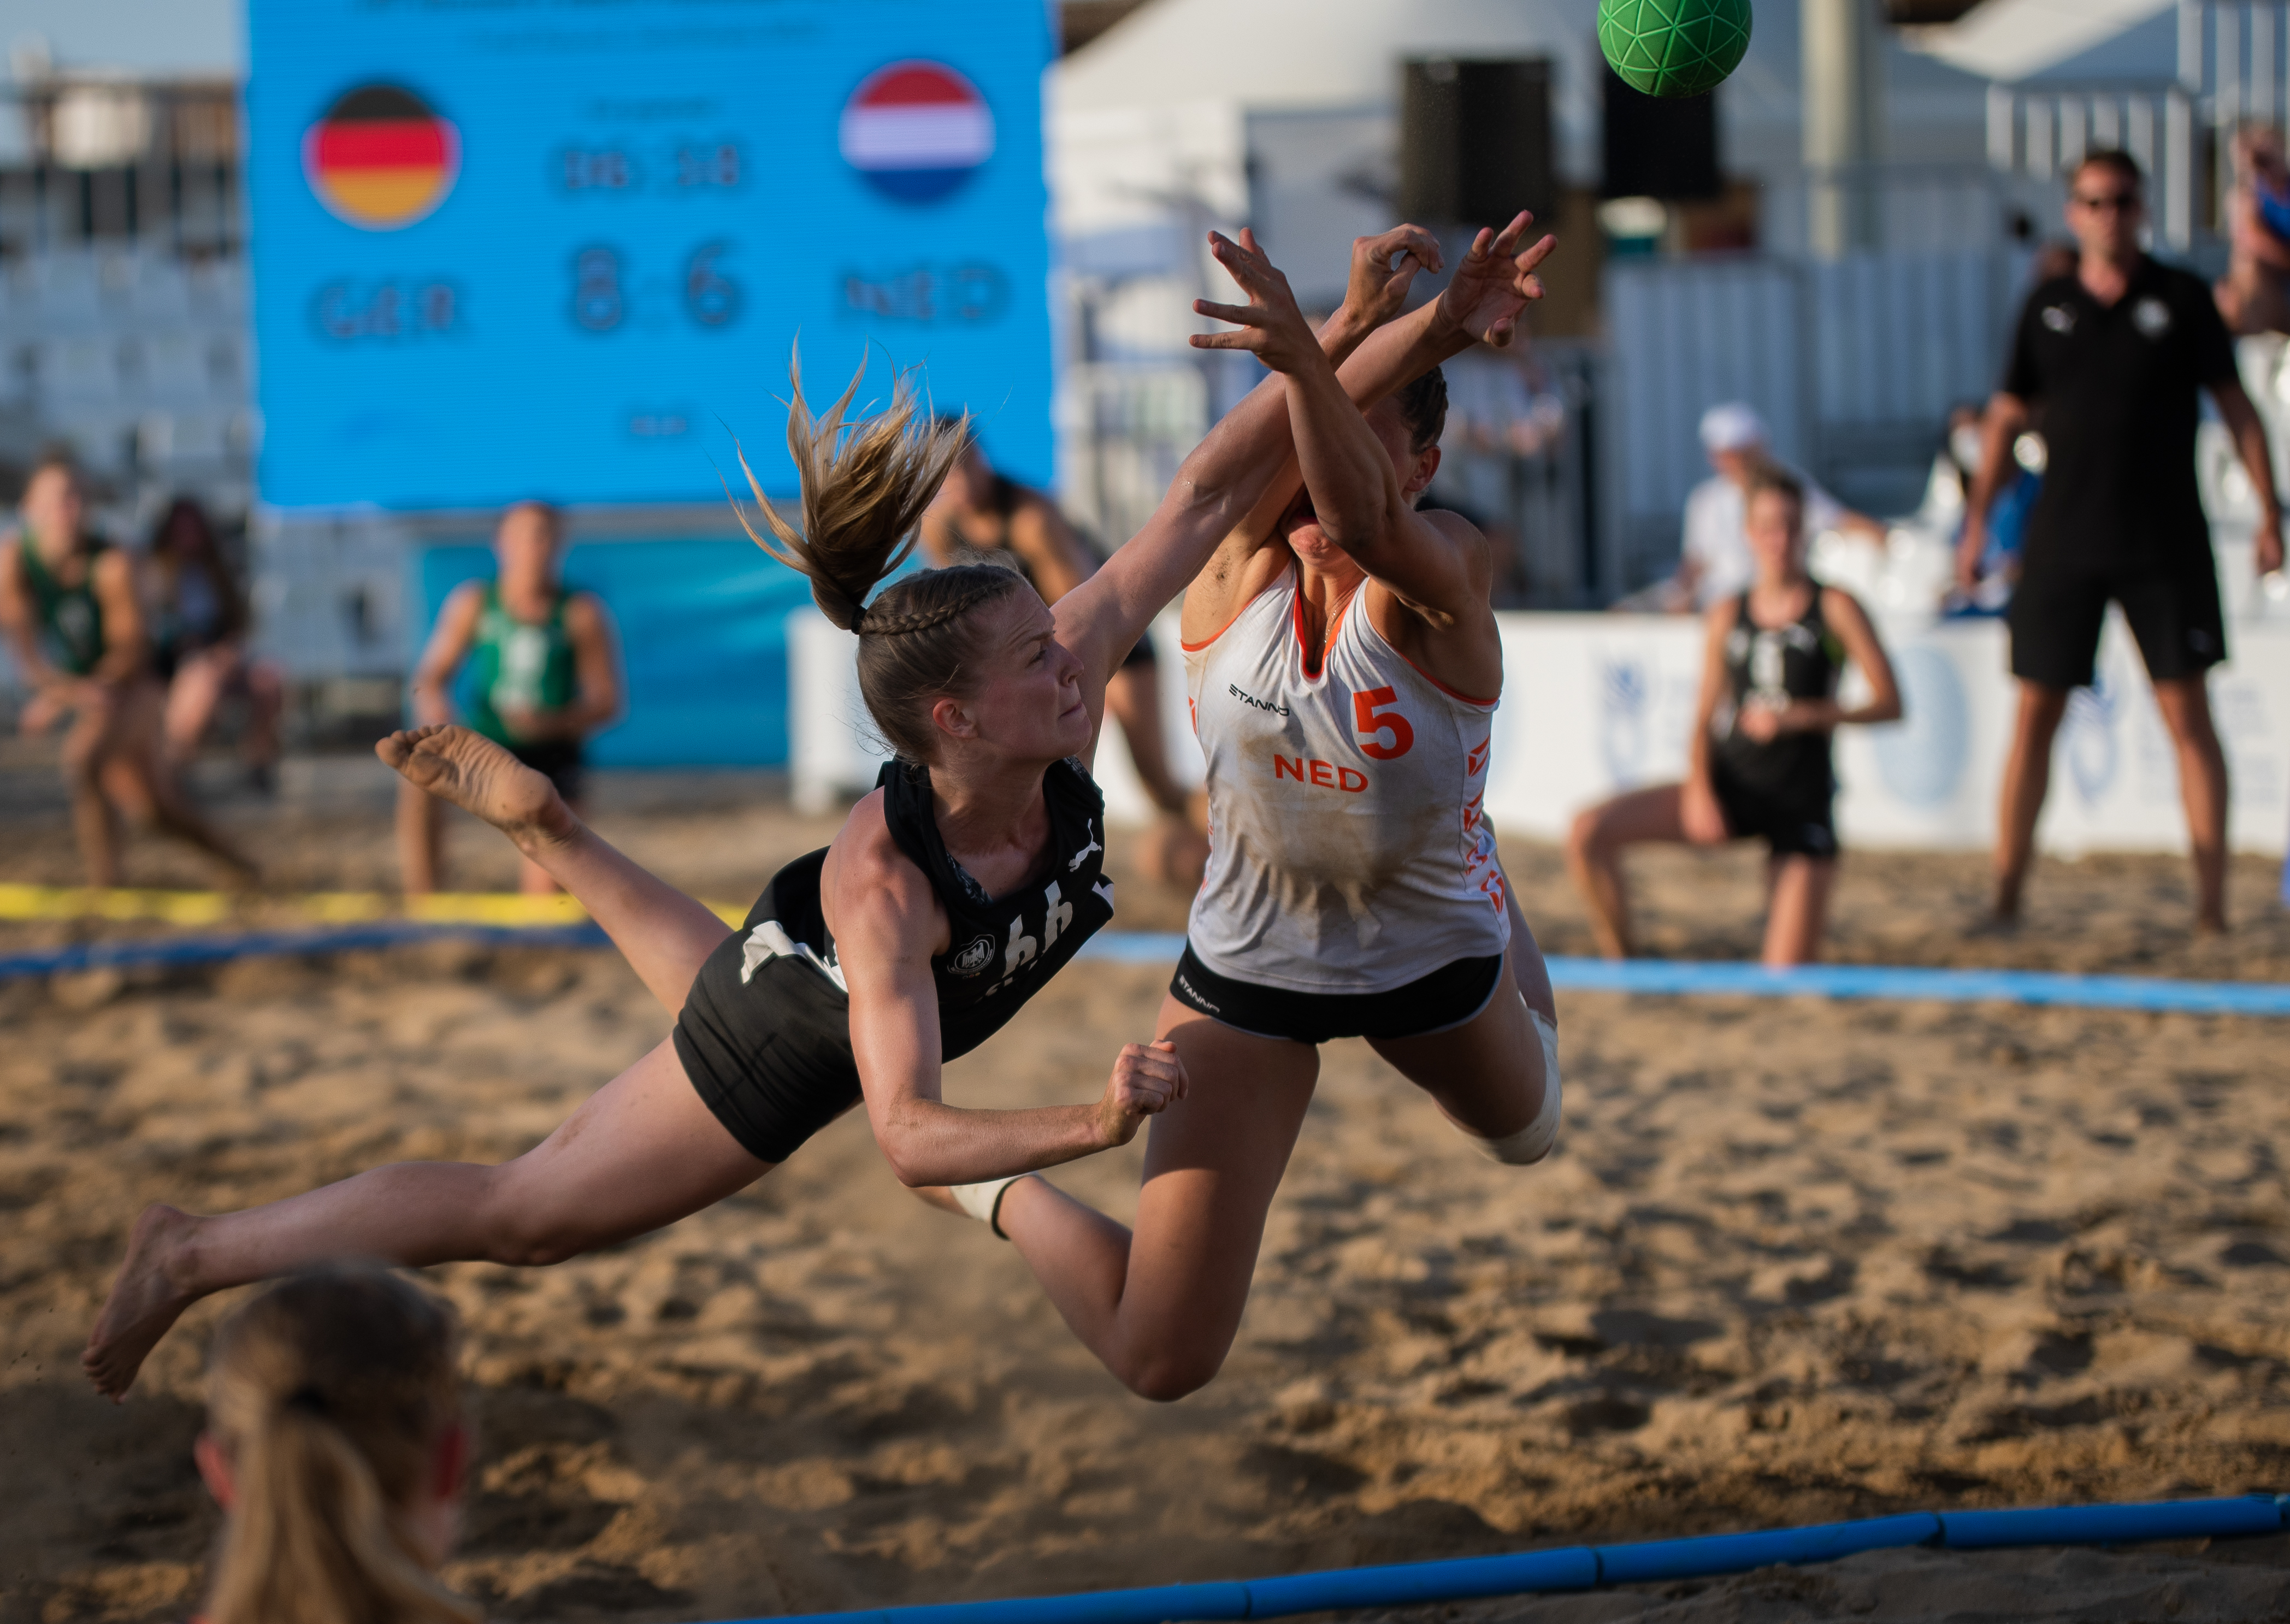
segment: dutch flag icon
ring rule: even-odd
[[[993,154],[995,135],[992,114],[978,90],[966,77],[941,63],[912,59],[891,64],[868,76],[846,102],[840,119],[839,145],[843,157],[879,191],[902,203],[935,203],[954,192]]]

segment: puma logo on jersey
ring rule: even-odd
[[[1091,854],[1101,852],[1104,849],[1095,836],[1092,826],[1085,823],[1085,833],[1090,835],[1089,844],[1075,853],[1069,862],[1069,873],[1076,871]]]
[[[848,989],[840,964],[822,960],[808,944],[795,943],[777,920],[766,920],[756,926],[742,946],[741,984],[749,984],[757,970],[775,957],[790,957],[801,959],[845,993]]]
[[[1285,718],[1291,715],[1290,708],[1285,705],[1261,700],[1242,691],[1235,684],[1229,684],[1228,691],[1229,694],[1249,706]]]
[[[1276,779],[1291,778],[1319,787],[1334,788],[1348,793],[1362,793],[1368,788],[1367,775],[1357,768],[1312,758],[1283,756],[1276,752],[1273,757]]]

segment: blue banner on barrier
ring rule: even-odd
[[[565,555],[566,584],[594,592],[605,603],[617,628],[626,688],[626,710],[621,722],[591,740],[589,759],[601,766],[766,766],[784,764],[789,753],[789,686],[785,626],[789,612],[811,602],[808,582],[736,532],[733,537],[576,543]],[[463,581],[491,579],[495,564],[488,544],[436,545],[408,553],[407,595],[414,647],[408,652],[409,668],[448,593]]]

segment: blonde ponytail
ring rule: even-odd
[[[429,1569],[406,1526],[405,1513],[433,1469],[438,1442],[460,1416],[453,1368],[456,1336],[449,1310],[380,1268],[329,1267],[284,1280],[233,1316],[220,1336],[211,1372],[210,1429],[230,1458],[236,1488],[206,1616],[209,1624],[476,1624],[480,1610],[444,1586]]]
[[[882,735],[901,760],[927,764],[938,745],[929,704],[941,695],[959,695],[980,648],[973,612],[1026,587],[1015,571],[981,564],[927,571],[887,587],[870,605],[867,596],[912,553],[921,516],[972,440],[966,415],[933,418],[921,412],[907,374],[895,377],[890,406],[880,415],[847,421],[866,364],[824,414],[813,415],[804,400],[798,357],[792,361],[789,448],[800,481],[802,526],[798,532],[771,504],[741,452],[740,464],[773,544],[733,505],[742,528],[768,555],[810,578],[814,602],[834,625],[859,635],[858,671],[862,697]]]
[[[742,451],[737,456],[763,520],[779,544],[765,538],[733,503],[741,525],[765,552],[810,578],[815,603],[833,623],[847,631],[861,631],[869,592],[906,561],[916,543],[918,521],[970,442],[968,418],[934,419],[920,411],[908,374],[894,373],[891,404],[884,412],[853,422],[847,417],[867,370],[864,359],[850,383],[823,414],[813,415],[802,393],[799,352],[790,361],[791,399],[787,434],[789,449],[800,483],[801,528],[790,524],[766,498]]]

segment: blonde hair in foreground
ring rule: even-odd
[[[909,764],[927,763],[940,745],[929,705],[941,695],[961,696],[981,647],[972,612],[1026,587],[1013,570],[980,564],[924,572],[893,584],[868,604],[867,595],[912,553],[920,517],[972,440],[968,416],[936,420],[920,408],[907,374],[896,374],[888,409],[854,422],[847,417],[866,371],[865,363],[827,412],[814,416],[802,396],[799,357],[792,361],[788,445],[800,481],[801,529],[792,526],[766,498],[742,452],[739,461],[772,539],[760,532],[733,501],[742,528],[768,555],[809,578],[815,603],[834,625],[859,635],[858,671],[862,696],[879,731],[896,754]]]
[[[206,1624],[476,1624],[479,1608],[445,1588],[423,1561],[404,1522],[406,1511],[432,1470],[439,1439],[461,1418],[455,1368],[459,1331],[451,1309],[380,1267],[334,1265],[303,1271],[272,1286],[232,1316],[219,1332],[209,1369],[209,1428],[231,1460],[234,1492]]]

